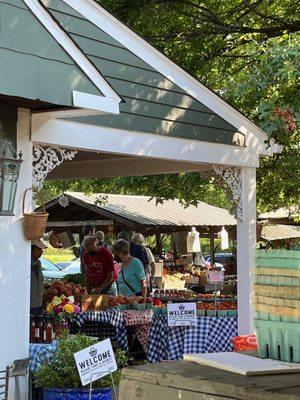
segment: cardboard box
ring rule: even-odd
[[[94,294],[96,295],[86,295],[82,297],[82,312],[91,311],[97,311],[105,309],[107,309],[109,304],[108,299],[108,295],[104,294],[105,295],[100,295]]]

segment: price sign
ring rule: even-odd
[[[212,269],[207,272],[207,279],[209,283],[214,284],[222,283],[224,280],[224,271]]]
[[[172,327],[181,326],[197,326],[197,316],[196,303],[174,303],[172,304],[167,304],[168,326]]]
[[[94,345],[84,349],[74,354],[76,364],[83,387],[84,386],[92,382],[117,370],[117,366],[115,358],[110,339],[107,339]]]

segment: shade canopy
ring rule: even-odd
[[[156,201],[147,196],[141,196],[110,194],[97,194],[87,195],[83,193],[73,192],[67,192],[64,194],[69,201],[67,206],[60,201],[60,196],[45,204],[46,209],[49,214],[48,226],[49,230],[55,228],[76,230],[76,228],[82,227],[82,221],[86,220],[90,221],[95,220],[98,224],[104,228],[109,224],[105,221],[109,221],[119,230],[123,229],[140,231],[147,234],[152,234],[156,232],[171,232],[187,230],[194,226],[200,229],[203,233],[218,232],[222,226],[235,228],[236,220],[227,210],[201,202],[196,206],[190,206],[186,208],[177,200],[172,200],[166,201],[162,204],[156,204]],[[73,221],[77,221],[75,225]]]

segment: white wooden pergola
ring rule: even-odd
[[[34,184],[41,188],[45,179],[59,179],[128,176],[188,172],[196,172],[214,177],[217,184],[224,188],[235,206],[237,220],[238,316],[239,334],[252,333],[251,300],[252,271],[256,238],[256,170],[261,156],[269,156],[281,150],[274,142],[267,145],[268,137],[260,128],[144,40],[92,0],[2,0],[1,4],[3,55],[0,71],[1,101],[15,111],[9,117],[18,152],[22,150],[23,156],[13,216],[0,216],[0,240],[1,244],[0,285],[2,297],[0,311],[4,321],[0,330],[0,370],[4,369],[15,360],[28,357],[30,293],[30,276],[31,242],[24,237],[22,204],[25,191]],[[27,399],[26,377],[20,384],[22,399]],[[26,213],[34,208],[29,195],[25,202]],[[14,389],[11,384],[11,397],[14,398]]]
[[[238,304],[238,325],[240,334],[252,333],[251,300],[251,288],[252,282],[251,273],[254,262],[254,251],[256,243],[256,169],[259,164],[259,156],[263,153],[265,136],[254,135],[251,131],[247,132],[246,140],[249,145],[243,148],[232,149],[225,145],[204,143],[191,140],[178,139],[150,134],[97,127],[85,124],[62,119],[48,113],[33,115],[32,137],[34,160],[34,173],[35,184],[41,186],[44,180],[49,175],[56,179],[139,175],[148,174],[159,174],[188,171],[197,171],[214,175],[218,184],[225,188],[230,198],[235,204],[237,222]],[[80,160],[75,161],[78,155]]]
[[[237,143],[243,135],[244,145],[231,146],[226,144],[179,138],[132,130],[80,122],[73,119],[78,116],[119,114],[120,97],[84,57],[79,57],[78,62],[101,91],[102,97],[77,92],[73,94],[75,109],[34,113],[31,118],[31,143],[33,147],[33,182],[41,187],[45,178],[61,179],[145,175],[196,171],[214,176],[217,184],[221,185],[235,205],[237,221],[238,307],[238,325],[240,334],[252,333],[251,301],[252,269],[254,262],[254,251],[256,243],[256,169],[259,165],[259,158],[263,155],[270,155],[277,150],[274,144],[266,150],[267,135],[252,122],[175,64],[103,9],[90,0],[65,0],[63,1],[100,29],[108,34],[149,65],[192,97],[211,110],[237,130]],[[57,35],[52,21],[47,21],[42,8],[34,1],[26,0],[47,29]],[[58,39],[68,53],[75,59],[78,55],[72,42],[64,35],[65,43],[60,35]]]

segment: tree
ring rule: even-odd
[[[97,0],[100,4],[106,7],[148,40],[205,84],[209,86],[255,122],[279,143],[284,145],[283,153],[272,158],[262,159],[257,177],[258,187],[258,206],[260,211],[300,203],[299,108],[299,73],[300,45],[299,32],[300,24],[297,11],[298,6],[297,2],[286,0],[228,0],[121,0],[117,2],[113,0]],[[229,207],[224,194],[209,182],[202,179],[196,174],[179,174],[175,175],[128,178],[117,178],[113,180],[92,180],[46,185],[50,190],[69,189],[91,192],[112,192],[146,194],[162,199],[178,197],[185,205],[203,200],[213,204]]]

